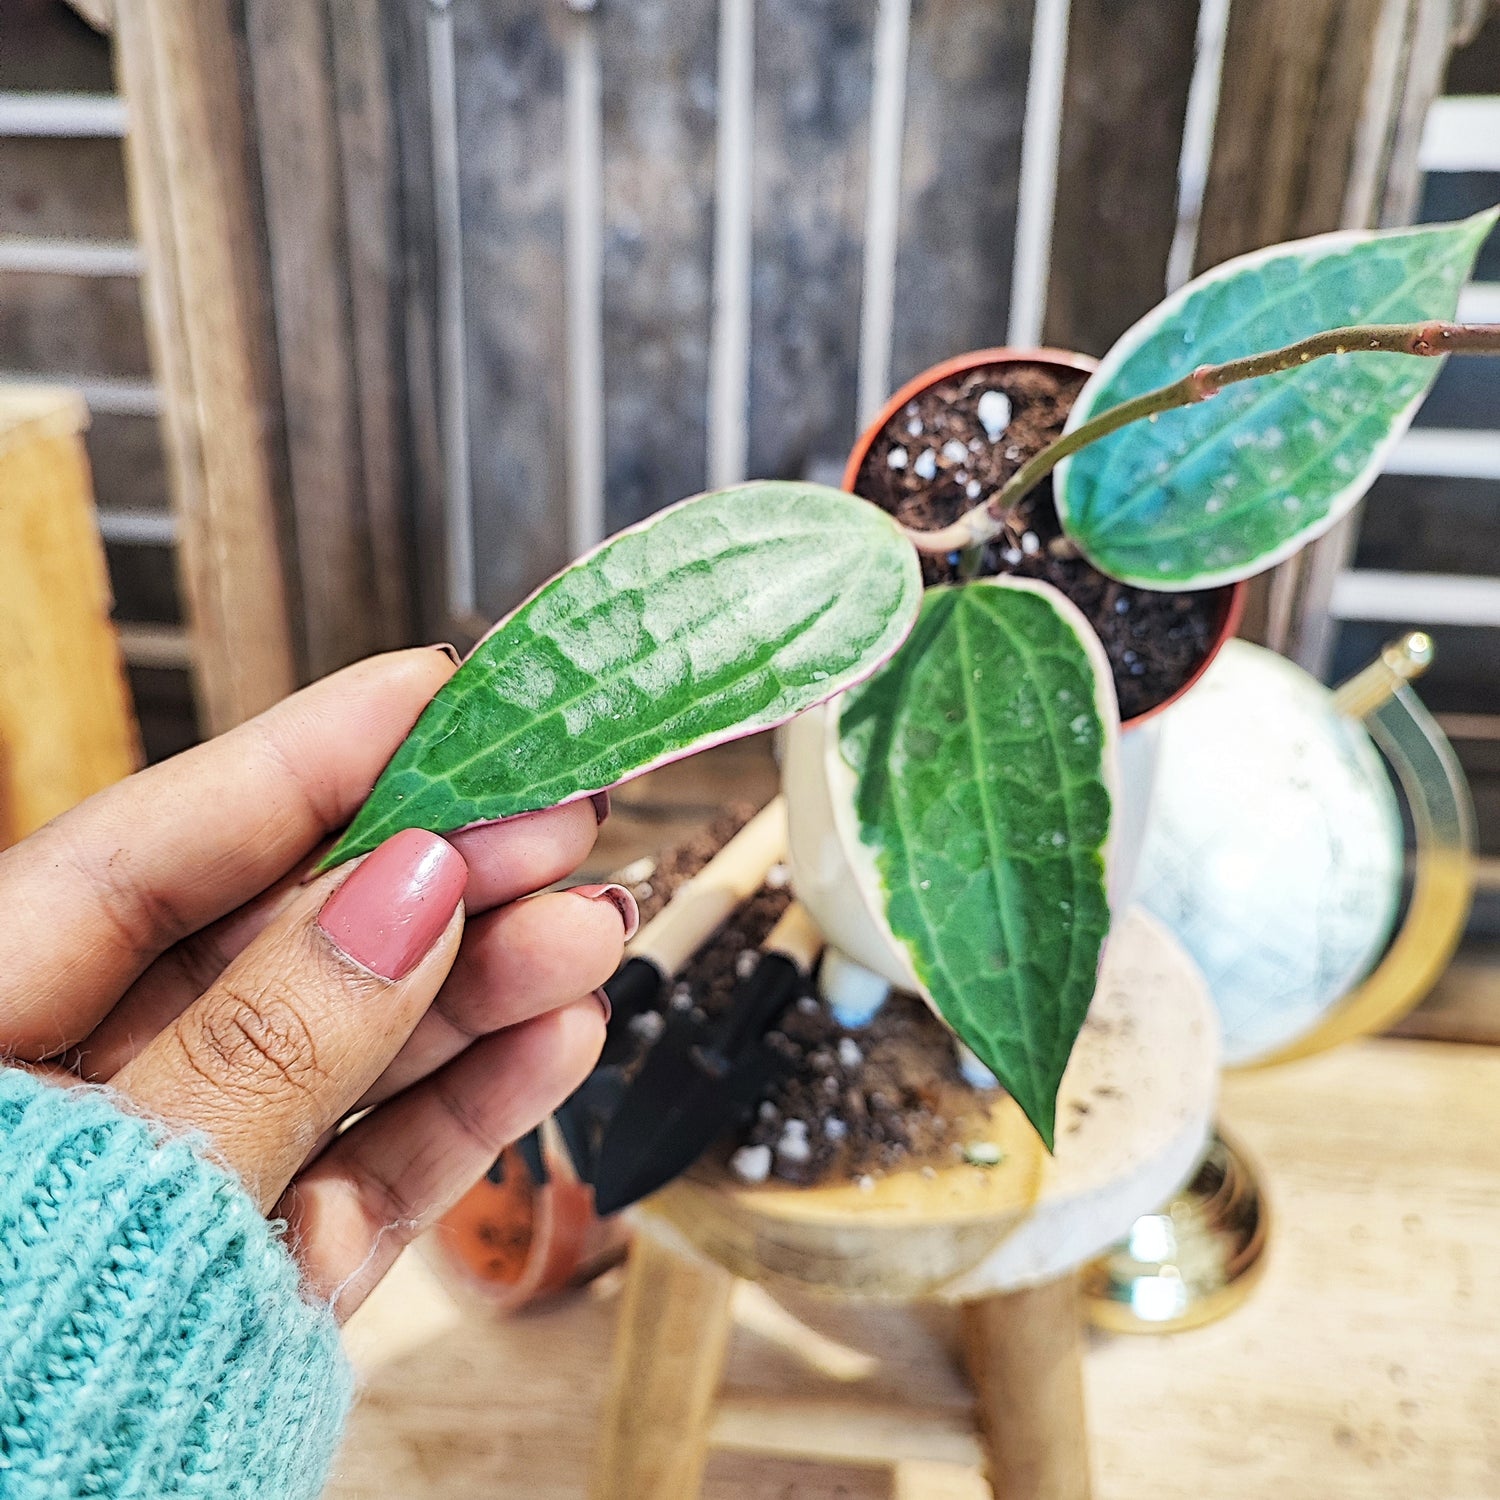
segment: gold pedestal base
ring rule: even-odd
[[[1223,1134],[1216,1132],[1191,1182],[1157,1213],[1141,1216],[1124,1239],[1083,1270],[1081,1284],[1084,1309],[1091,1323],[1108,1331],[1127,1333],[1171,1333],[1200,1326],[1226,1315],[1247,1298],[1262,1268],[1270,1220],[1259,1182],[1248,1160]]]

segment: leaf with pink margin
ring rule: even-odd
[[[682,501],[615,537],[550,581],[485,638],[430,704],[321,868],[364,854],[397,832],[416,826],[441,834],[574,800],[716,743],[769,729],[868,676],[906,638],[921,603],[921,576],[916,554],[892,519],[870,504],[825,486],[759,481]]]
[[[1100,953],[1110,922],[1106,878],[1118,738],[1118,711],[1104,650],[1077,608],[1050,586],[1029,580],[989,579],[928,590],[916,629],[889,664],[839,703],[841,755],[857,778],[852,807],[873,880],[863,884],[874,913],[904,950],[933,1007],[1011,1093],[1050,1150],[1054,1145],[1057,1090],[1094,990]]]

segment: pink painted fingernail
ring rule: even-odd
[[[602,825],[610,815],[611,807],[610,793],[607,789],[596,793],[589,797],[596,816],[596,824]]]
[[[398,833],[375,850],[333,894],[321,909],[316,922],[335,947],[360,965],[389,980],[400,980],[415,967],[446,929],[464,893],[469,871],[462,857],[448,842],[429,832],[413,829]]]
[[[601,988],[593,992],[593,997],[601,1008],[606,1024],[610,1021],[612,1014],[612,1004],[607,992]]]
[[[616,909],[625,928],[625,940],[629,941],[636,933],[640,924],[639,908],[634,897],[629,890],[617,884],[578,885],[568,889],[573,893],[590,900],[602,900],[610,902]]]

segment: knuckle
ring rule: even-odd
[[[312,1092],[324,1076],[314,1038],[293,998],[270,988],[255,990],[229,985],[201,1009],[195,1036],[186,1039],[187,1050],[195,1065],[225,1092],[261,1097]]]

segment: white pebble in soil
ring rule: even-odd
[[[759,962],[759,955],[754,949],[744,949],[737,955],[735,962],[735,973],[740,980],[747,979],[755,972]]]
[[[659,1011],[651,1010],[632,1017],[628,1025],[629,1033],[644,1042],[649,1043],[654,1042],[661,1034],[665,1027],[665,1019]]]
[[[799,1012],[805,1015],[815,1015],[821,1012],[823,1004],[813,995],[803,995],[797,1000],[796,1007]]]
[[[918,457],[913,465],[913,471],[919,479],[932,480],[937,474],[937,457],[934,451],[926,448]]]
[[[958,464],[964,462],[968,455],[968,451],[964,443],[957,439],[949,439],[942,447],[942,457],[951,464]]]
[[[970,480],[965,489],[966,497],[970,499],[977,499],[981,492],[982,487],[978,480]]]
[[[874,1190],[876,1184],[873,1176],[867,1174],[858,1178],[858,1188],[863,1192],[870,1192]]]
[[[907,450],[903,447],[894,447],[889,452],[887,458],[887,466],[893,470],[903,470],[908,466],[909,458]]]
[[[863,1059],[863,1053],[859,1046],[851,1038],[845,1037],[839,1040],[837,1051],[839,1063],[846,1069],[851,1070],[859,1066]]]
[[[759,1105],[758,1116],[761,1121],[768,1123],[779,1119],[779,1112],[773,1101],[765,1100]]]
[[[778,1160],[794,1165],[804,1164],[811,1159],[811,1147],[808,1140],[806,1122],[794,1119],[787,1121],[775,1148]]]
[[[991,443],[997,441],[1009,424],[1012,416],[1012,405],[1005,393],[995,390],[987,390],[981,395],[977,404],[977,415]]]
[[[673,989],[669,1003],[672,1010],[680,1012],[690,1010],[693,1004],[692,990],[685,984],[679,984]]]
[[[848,1127],[845,1121],[837,1117],[828,1117],[824,1123],[824,1135],[828,1140],[836,1142],[845,1139],[848,1133]]]
[[[1011,547],[1004,549],[1002,554],[1003,560],[1009,565],[1014,566],[1020,563],[1023,559],[1023,554],[1018,548]]]
[[[772,1162],[772,1152],[770,1147],[765,1145],[751,1145],[739,1148],[730,1159],[730,1168],[741,1181],[751,1184],[763,1183],[769,1178]]]
[[[1040,550],[1040,540],[1035,532],[1026,531],[1021,538],[1021,551],[1028,556],[1035,556]]]
[[[908,421],[906,425],[907,433],[912,436],[920,435],[923,430],[923,425],[919,417],[913,416]]]
[[[996,1143],[989,1141],[978,1141],[969,1143],[963,1147],[963,1158],[971,1165],[987,1168],[997,1166],[1004,1158],[1004,1153]]]

